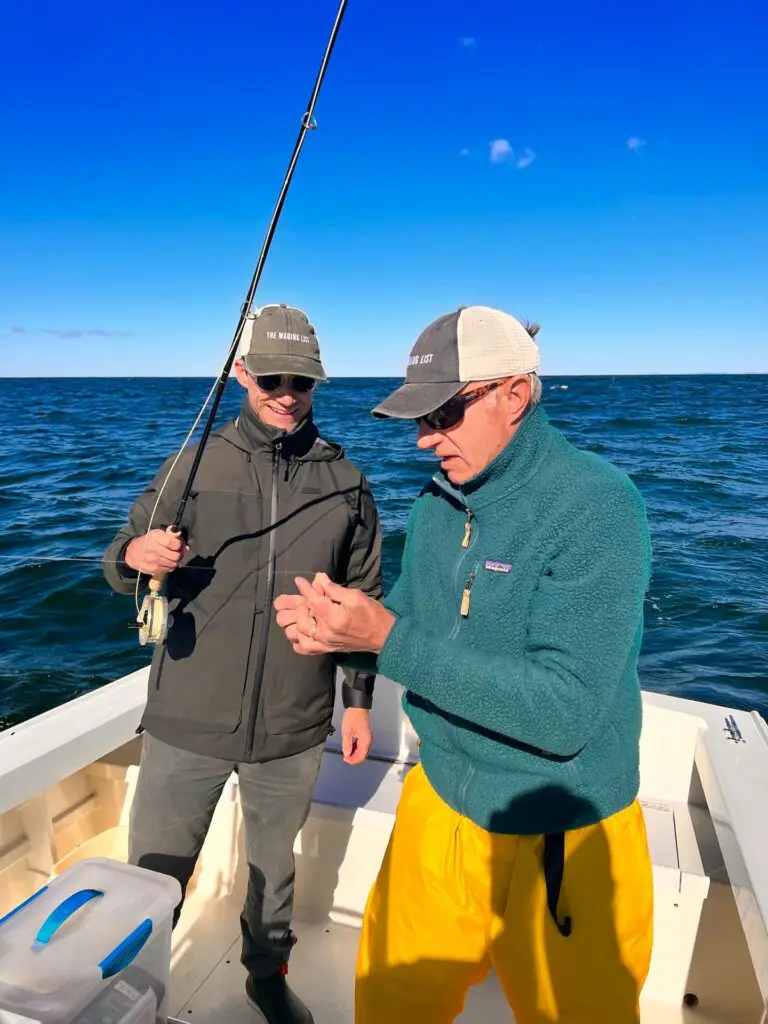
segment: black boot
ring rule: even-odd
[[[287,968],[281,968],[272,974],[262,977],[248,976],[246,983],[246,995],[250,1004],[263,1015],[268,1024],[314,1024],[310,1011],[292,991],[287,984],[286,978]]]

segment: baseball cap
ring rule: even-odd
[[[326,381],[327,376],[321,362],[319,346],[315,331],[306,314],[297,308],[281,304],[265,306],[249,315],[243,328],[240,345],[240,356],[249,372],[255,375],[270,374],[294,374]]]
[[[406,372],[405,383],[372,410],[373,417],[415,419],[432,412],[458,393],[469,382],[486,381],[539,371],[539,348],[524,325],[510,315],[494,308],[476,305],[461,308],[437,319],[422,332],[411,351]]]

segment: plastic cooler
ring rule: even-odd
[[[153,1024],[167,1021],[167,996],[170,974],[172,917],[182,890],[176,878],[104,858],[90,858],[72,866],[0,920],[0,1024]]]

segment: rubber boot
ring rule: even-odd
[[[287,968],[283,967],[272,974],[262,977],[248,976],[246,983],[246,996],[251,1006],[262,1014],[268,1024],[314,1024],[310,1011],[292,991],[286,981]]]

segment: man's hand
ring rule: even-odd
[[[145,535],[135,538],[127,546],[124,557],[127,564],[133,569],[148,575],[166,575],[177,568],[183,556],[189,551],[180,534],[169,530],[154,529]]]
[[[368,710],[361,708],[348,708],[345,712],[341,723],[342,749],[345,762],[353,765],[361,763],[367,758],[372,742],[372,735]]]
[[[277,613],[277,623],[283,628],[298,654],[309,655],[358,651],[379,653],[383,647],[395,620],[393,615],[379,603],[356,589],[348,589],[331,582],[326,574],[318,573],[312,584],[302,578],[295,579],[300,595],[281,595],[273,602]]]

